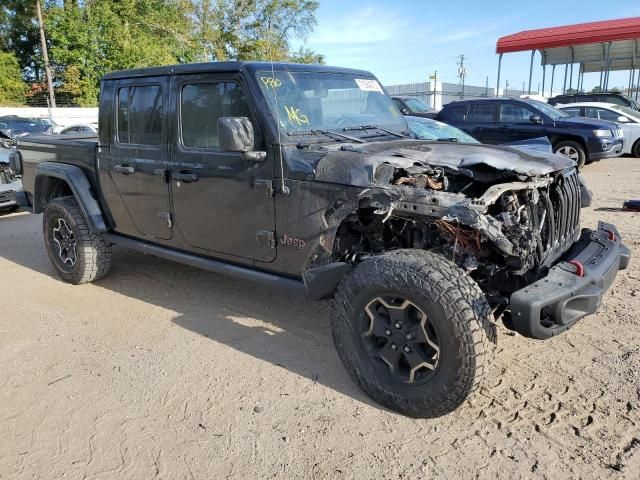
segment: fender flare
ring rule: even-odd
[[[34,192],[34,213],[42,213],[46,205],[44,199],[38,192],[42,179],[48,177],[52,177],[65,181],[70,188],[91,228],[94,232],[101,233],[107,232],[107,226],[103,216],[102,211],[96,199],[93,194],[92,187],[85,173],[78,166],[52,162],[42,162],[36,166]]]

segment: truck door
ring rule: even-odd
[[[190,246],[213,255],[217,253],[266,262],[274,261],[276,255],[275,228],[275,202],[273,196],[273,162],[270,155],[262,164],[244,159],[240,153],[220,151],[216,124],[220,117],[247,117],[253,122],[256,139],[256,149],[265,150],[250,98],[240,76],[214,73],[175,76],[172,91],[172,106],[175,112],[172,129],[172,155],[170,167],[170,184],[175,225]]]
[[[109,175],[122,201],[123,208],[114,208],[112,212],[118,232],[137,236],[141,235],[159,239],[170,239],[172,235],[169,199],[169,186],[165,177],[168,166],[167,128],[166,121],[169,96],[169,77],[149,77],[147,78],[119,80],[115,87],[115,106],[112,118],[110,145],[108,151]]]

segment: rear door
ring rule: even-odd
[[[169,77],[149,77],[120,80],[115,85],[115,110],[112,116],[111,140],[108,154],[109,174],[121,198],[125,209],[115,209],[113,213],[117,231],[126,234],[167,240],[172,238],[169,198],[169,188],[165,176],[168,166],[167,128],[166,122],[169,93]]]
[[[471,105],[468,113],[465,131],[481,142],[489,144],[498,144],[503,142],[500,136],[499,127],[497,123],[497,102],[479,102]]]
[[[273,195],[273,162],[270,155],[262,164],[244,159],[241,153],[222,151],[219,147],[217,125],[219,117],[248,117],[253,123],[256,136],[255,149],[266,150],[247,91],[240,75],[217,73],[206,74],[177,76],[174,80],[172,107],[176,113],[172,131],[172,158],[170,170],[173,211],[176,227],[190,246],[213,254],[218,253],[266,262],[274,260],[276,255],[275,236],[275,203]]]
[[[518,103],[512,102],[500,103],[499,111],[501,135],[504,139],[501,143],[511,142],[532,139],[546,136],[546,131],[543,124],[535,123],[531,121],[531,116],[536,115],[542,119],[543,117],[536,111]]]

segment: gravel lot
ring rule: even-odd
[[[585,176],[596,197],[594,205],[584,211],[583,224],[593,226],[599,218],[615,223],[634,254],[631,267],[619,275],[600,312],[557,338],[541,343],[500,331],[498,351],[486,385],[464,406],[447,417],[434,420],[412,420],[380,408],[358,390],[342,368],[331,342],[327,303],[310,303],[285,293],[117,248],[111,275],[95,284],[73,286],[62,283],[55,275],[43,247],[40,216],[20,213],[0,217],[0,271],[3,291],[0,318],[0,479],[72,479],[365,478],[640,478],[640,214],[621,211],[622,200],[640,196],[640,159],[609,159],[586,167]]]

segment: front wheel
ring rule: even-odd
[[[338,286],[332,313],[332,332],[337,351],[347,371],[363,391],[378,403],[406,415],[427,418],[444,415],[456,409],[481,383],[496,346],[496,333],[486,298],[475,282],[459,267],[438,254],[419,250],[399,250],[362,261]]]
[[[579,143],[574,141],[567,140],[559,142],[554,146],[553,150],[554,152],[569,158],[575,161],[578,169],[582,169],[586,162],[587,155],[583,146]]]
[[[59,276],[66,282],[74,284],[80,284],[90,282],[104,277],[109,272],[111,261],[111,245],[103,239],[103,235],[92,232],[77,202],[74,197],[61,197],[50,201],[45,208],[43,218],[43,231],[46,248],[50,259]]]

